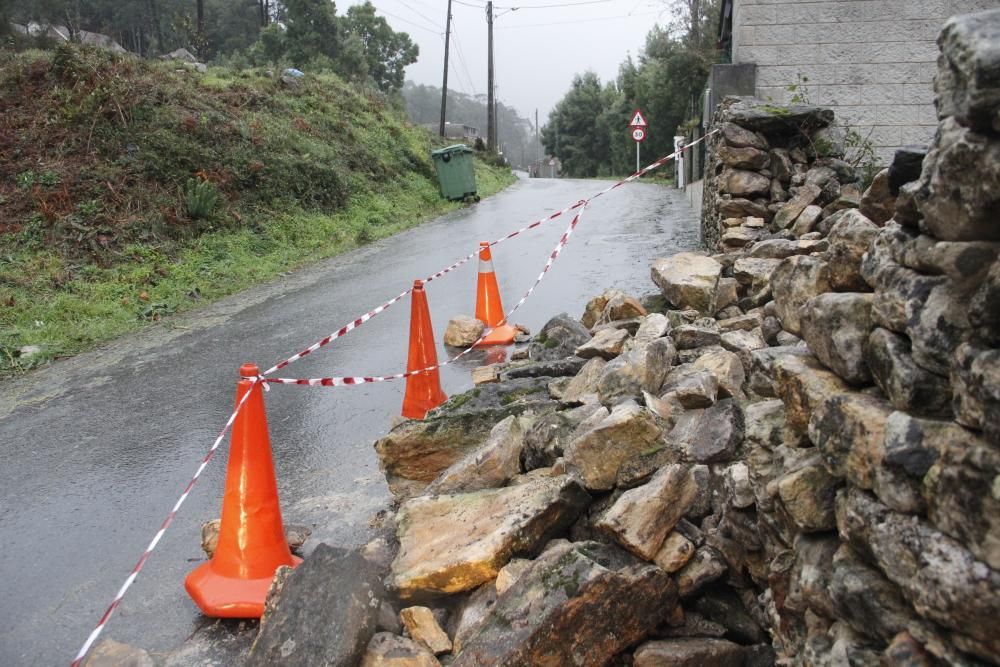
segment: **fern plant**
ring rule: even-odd
[[[217,188],[210,182],[205,180],[189,178],[181,190],[181,194],[184,201],[188,215],[193,219],[208,218],[213,212],[218,202],[220,194]]]

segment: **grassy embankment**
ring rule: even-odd
[[[429,154],[433,147],[428,133],[412,127],[377,95],[367,95],[331,76],[307,76],[288,86],[266,72],[178,71],[171,65],[64,47],[52,52],[0,53],[0,378],[83,350],[173,313],[197,306],[307,264],[377,240],[461,205],[440,200]],[[514,181],[509,172],[476,162],[480,194],[490,195]],[[24,360],[17,352],[23,345],[41,345],[42,353]]]

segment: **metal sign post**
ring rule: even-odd
[[[631,130],[631,135],[636,144],[636,174],[640,171],[641,167],[640,156],[640,143],[646,139],[646,129],[648,124],[641,111],[637,108],[633,113],[629,126]]]

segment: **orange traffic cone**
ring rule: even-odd
[[[497,281],[494,271],[489,243],[481,241],[479,256],[480,260],[477,287],[476,318],[483,322],[489,332],[476,346],[507,345],[513,343],[517,330],[512,326],[506,323],[500,324],[504,319],[504,311]]]
[[[250,381],[260,373],[256,365],[246,364],[240,368],[241,379],[238,383],[237,405],[248,390],[252,392],[233,424],[218,544],[212,559],[191,572],[185,580],[185,588],[199,608],[208,616],[234,618],[258,618],[263,614],[265,598],[276,568],[283,565],[296,567],[302,560],[291,555],[284,533],[269,439],[261,384]]]
[[[428,304],[422,281],[415,280],[411,297],[411,319],[407,371],[410,372],[437,365],[438,361]],[[402,416],[411,419],[423,419],[428,411],[444,403],[448,399],[440,385],[439,370],[435,370],[408,376],[402,410]]]

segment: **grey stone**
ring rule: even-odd
[[[673,448],[683,453],[686,460],[703,463],[731,461],[743,439],[744,423],[742,409],[731,399],[725,399],[704,410],[689,410],[680,415],[675,426],[665,437],[668,444]]]
[[[845,291],[862,291],[868,289],[860,270],[863,256],[880,229],[857,210],[848,210],[831,228],[828,236],[829,248],[828,256],[831,286],[836,290]]]
[[[734,147],[726,145],[722,145],[718,149],[717,153],[718,157],[724,165],[737,169],[742,169],[756,171],[766,168],[771,163],[771,158],[766,151],[751,147]]]
[[[801,309],[801,326],[802,336],[818,359],[847,382],[856,385],[863,385],[872,381],[866,358],[869,332],[871,328],[871,318],[870,314],[873,296],[869,294],[831,292],[812,297]]]
[[[965,344],[956,349],[951,375],[954,399],[953,404],[957,421],[964,425],[982,430],[988,440],[1000,443],[1000,349],[984,349],[977,345]]]
[[[723,639],[687,637],[683,638],[649,641],[639,646],[634,655],[633,662],[634,667],[740,667],[743,663],[746,650],[743,646]]]
[[[874,396],[858,393],[843,393],[826,398],[818,404],[810,420],[808,431],[810,439],[819,449],[829,470],[838,477],[844,477],[853,484],[864,489],[874,489],[877,470],[883,461],[885,453],[885,431],[887,419],[893,410],[887,402]]]
[[[951,368],[951,359],[957,347],[972,337],[972,329],[969,316],[967,295],[957,288],[948,280],[931,289],[925,302],[921,304],[913,300],[908,301],[906,305],[907,326],[905,332],[911,341],[911,349],[914,361],[923,368],[942,376],[948,375]]]
[[[834,119],[833,110],[805,105],[790,105],[777,108],[771,103],[751,98],[741,98],[724,111],[725,119],[742,127],[769,136],[773,135],[781,137],[797,136],[802,132],[830,125]]]
[[[805,207],[792,224],[791,231],[796,237],[802,237],[814,231],[817,225],[825,214],[825,209],[814,204]]]
[[[871,184],[863,194],[859,207],[860,213],[876,225],[881,226],[891,219],[895,211],[896,195],[890,191],[890,169],[882,169],[875,176]],[[919,169],[916,176],[919,177]]]
[[[710,546],[703,546],[698,548],[689,562],[676,574],[679,593],[682,599],[688,599],[699,593],[705,586],[721,578],[727,572],[727,566],[725,561],[716,549]]]
[[[667,573],[655,566],[644,564],[634,557],[612,546],[591,542],[566,544],[548,550],[500,596],[491,610],[466,641],[452,663],[453,667],[518,667],[522,665],[604,665],[615,655],[644,637],[656,624],[663,609],[670,609],[676,604],[677,588]]]
[[[580,478],[586,488],[593,490],[608,490],[613,488],[620,467],[629,458],[649,448],[661,436],[661,430],[651,412],[632,401],[626,401],[615,406],[607,417],[588,431],[579,435],[568,444],[564,453],[568,469]]]
[[[806,255],[816,252],[822,252],[828,249],[829,245],[826,240],[806,241],[800,240],[796,241],[785,239],[768,239],[754,244],[746,254],[751,258],[763,258],[777,260],[796,255]]]
[[[774,346],[749,352],[750,366],[748,377],[748,388],[756,395],[764,398],[777,396],[773,366],[776,359],[789,354],[803,356],[812,356],[806,346]]]
[[[360,667],[440,667],[440,663],[431,651],[414,640],[386,632],[380,632],[373,636],[360,663]]]
[[[622,398],[637,397],[644,391],[657,394],[666,376],[677,357],[677,351],[670,338],[658,338],[642,347],[634,348],[616,358],[605,365],[596,383],[596,390],[601,401],[610,404]]]
[[[561,475],[536,479],[515,486],[458,494],[418,497],[404,503],[397,514],[396,525],[400,548],[393,562],[388,585],[403,599],[438,593],[454,593],[470,590],[496,577],[499,570],[514,556],[534,553],[554,535],[569,527],[591,499],[576,480]]]
[[[696,368],[691,364],[685,364],[674,368],[668,375],[661,390],[666,394],[672,394],[684,408],[703,408],[708,407],[715,403],[719,387],[719,382],[715,375],[706,370]]]
[[[583,345],[591,339],[591,335],[587,328],[565,312],[550,319],[543,327],[529,345],[529,358],[533,360],[546,361],[561,359],[572,355],[577,348]]]
[[[995,630],[995,621],[1000,611],[1000,574],[975,557],[958,542],[933,528],[919,517],[893,512],[860,489],[849,489],[838,497],[837,515],[838,531],[853,547],[877,565],[891,582],[899,586],[903,595],[919,614],[953,631],[953,636],[966,651],[989,660],[1000,652],[1000,639]]]
[[[947,379],[925,370],[914,362],[908,338],[877,326],[869,335],[865,358],[874,380],[895,408],[926,416],[947,417],[952,414],[950,385]]]
[[[745,198],[727,198],[723,197],[719,202],[719,214],[724,218],[737,218],[756,217],[770,220],[772,216],[765,206],[762,205]]]
[[[794,353],[777,356],[772,363],[776,393],[785,404],[786,423],[793,432],[805,433],[810,424],[813,413],[822,402],[849,391],[849,386],[838,376],[824,368],[812,355]]]
[[[653,280],[671,302],[677,306],[693,308],[706,315],[715,313],[722,267],[718,262],[707,256],[683,251],[668,258],[655,260],[651,268],[651,275]]]
[[[768,640],[767,634],[747,611],[742,600],[731,590],[723,588],[717,588],[707,591],[694,602],[694,609],[705,617],[711,619],[726,628],[728,638],[742,644],[752,644]]]
[[[722,137],[725,142],[729,146],[736,148],[754,148],[760,150],[768,150],[768,142],[762,135],[750,130],[745,129],[734,123],[728,122],[721,125]]]
[[[621,353],[626,341],[630,338],[628,331],[620,329],[604,329],[599,331],[589,341],[574,350],[577,357],[588,359],[599,356],[607,360],[613,359]]]
[[[806,532],[817,532],[828,531],[836,527],[834,508],[834,503],[837,490],[841,485],[841,481],[829,474],[823,465],[818,461],[810,465],[804,466],[783,476],[777,480],[777,490],[783,506],[799,531]]]
[[[523,436],[522,464],[525,471],[552,466],[562,455],[565,447],[575,436],[578,429],[585,428],[588,420],[600,421],[610,413],[598,403],[589,403],[574,409],[555,412],[544,415],[533,422]]]
[[[147,651],[110,639],[105,639],[94,646],[83,665],[87,667],[155,667],[154,660]]]
[[[355,551],[348,551],[320,544],[288,577],[268,607],[245,664],[249,666],[274,665],[358,664],[375,631],[381,602],[385,596],[379,572]]]
[[[917,193],[917,203],[923,218],[920,224],[921,230],[943,241],[1000,241],[1000,229],[995,223],[994,214],[1000,204],[1000,143],[987,136],[961,126],[955,119],[949,118],[942,122],[925,161]]]
[[[604,372],[607,363],[602,357],[594,357],[588,361],[570,381],[564,389],[561,399],[564,403],[574,403],[581,402],[589,395],[596,397],[598,381]]]
[[[790,182],[793,171],[793,164],[791,158],[787,149],[781,148],[775,148],[770,151],[770,165],[773,176],[782,184],[786,184]]]
[[[826,261],[810,256],[794,256],[782,260],[772,273],[771,286],[778,316],[785,330],[797,335],[801,334],[800,316],[799,310],[810,298],[832,290],[830,282],[830,270]]]
[[[713,327],[691,324],[686,324],[675,328],[670,332],[676,347],[680,350],[692,349],[712,345],[718,345],[720,338],[720,334],[717,325]]]
[[[471,451],[440,474],[425,490],[426,494],[452,493],[500,487],[521,472],[520,464],[526,429],[531,425],[531,421],[523,417],[509,416],[497,424],[491,431],[488,439],[479,447]]]
[[[939,117],[955,116],[962,123],[976,130],[1000,132],[1000,86],[996,85],[1000,77],[1000,49],[996,46],[1000,40],[1000,12],[994,10],[955,16],[948,20],[938,38],[941,54],[934,86]]]
[[[899,589],[891,583],[876,569],[867,564],[848,545],[842,545],[833,556],[829,585],[829,594],[834,606],[833,614],[845,620],[855,631],[876,640],[887,641],[914,623],[915,614],[900,594]]]
[[[888,184],[889,194],[894,197],[898,196],[903,185],[920,179],[923,163],[929,148],[925,145],[908,145],[896,150],[888,174]]]
[[[817,184],[806,184],[798,188],[789,201],[782,205],[773,218],[771,225],[773,230],[779,230],[791,227],[797,218],[802,214],[806,207],[812,204],[820,197],[822,190]]]
[[[722,184],[722,191],[737,197],[750,197],[770,194],[771,179],[754,171],[739,169],[729,169],[720,177]]]
[[[667,536],[694,503],[699,492],[697,480],[689,465],[671,464],[663,467],[644,485],[625,491],[597,521],[596,528],[608,535],[629,551],[648,561],[652,561],[660,550]]]

